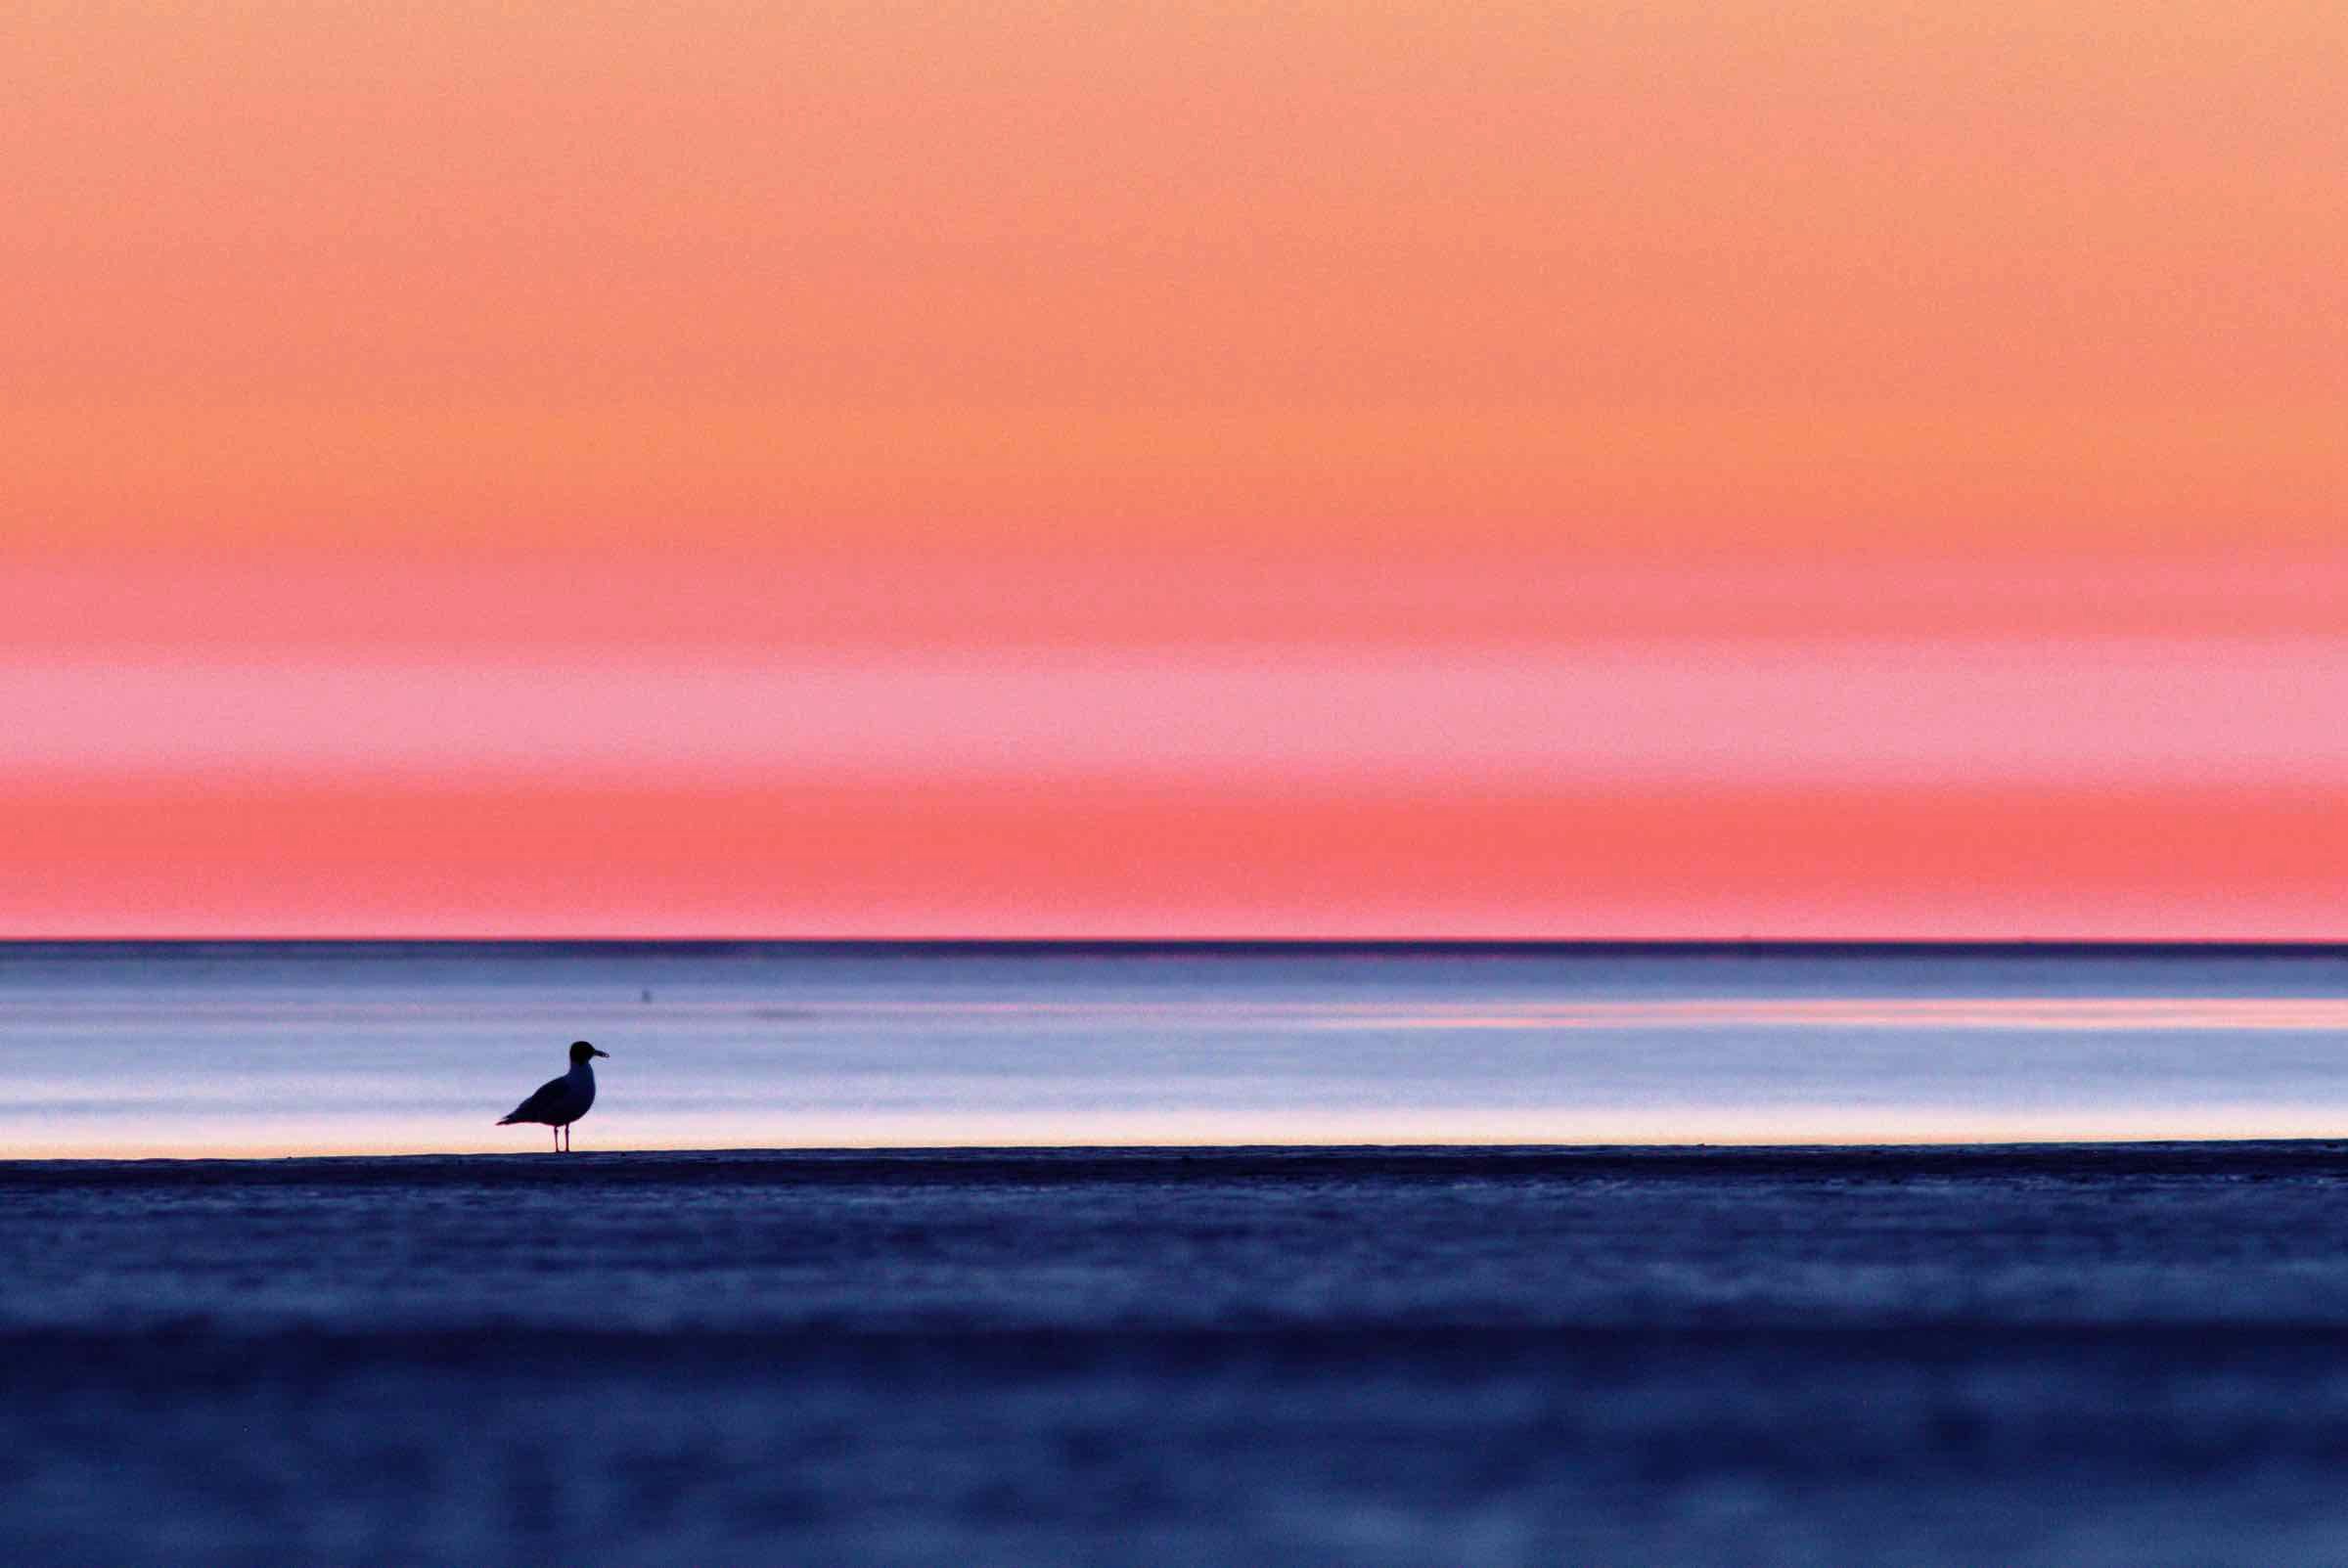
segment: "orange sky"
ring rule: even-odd
[[[0,932],[2348,936],[2341,896],[2348,582],[2348,134],[2337,112],[2348,19],[2333,3],[1542,4],[1062,5],[179,5],[29,0],[0,52]]]

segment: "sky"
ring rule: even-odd
[[[1229,4],[294,4],[22,0],[0,37],[0,935],[506,935],[2323,938],[2348,936],[2348,125],[2337,112],[2348,18],[2331,0],[2159,0]]]

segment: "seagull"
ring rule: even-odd
[[[582,1040],[573,1042],[569,1049],[570,1069],[564,1076],[548,1081],[497,1124],[543,1123],[554,1129],[555,1152],[568,1149],[567,1127],[588,1112],[596,1097],[596,1082],[589,1058],[610,1054]]]

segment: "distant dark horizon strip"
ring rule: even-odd
[[[356,958],[429,953],[602,958],[646,955],[704,956],[1040,957],[1213,957],[1768,958],[1800,959],[1954,958],[2155,959],[2207,958],[2348,960],[2348,941],[1998,939],[1701,939],[938,938],[787,938],[258,937],[0,937],[0,957],[210,956],[241,954]]]

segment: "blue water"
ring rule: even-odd
[[[1345,950],[474,944],[0,945],[0,1156],[487,1152],[535,1148],[543,1130],[491,1125],[588,1037],[609,1051],[597,1108],[575,1133],[580,1149],[1010,1145],[1942,1142],[2327,1136],[2348,1126],[2348,955],[2318,950],[2046,951],[1436,949]]]

